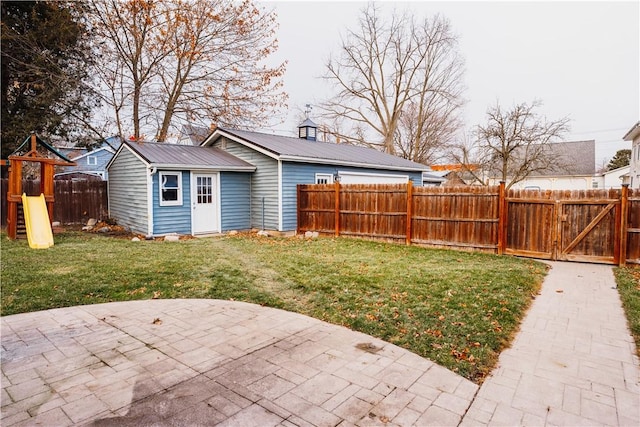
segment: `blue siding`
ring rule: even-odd
[[[283,184],[282,193],[283,215],[283,231],[297,230],[297,190],[296,186],[299,184],[315,184],[315,174],[319,173],[328,174],[334,174],[338,171],[396,175],[408,175],[415,186],[422,186],[422,172],[415,172],[386,170],[329,165],[325,165],[291,162],[283,162]]]
[[[221,231],[238,230],[251,230],[251,173],[224,172],[220,172],[220,181],[221,223]]]
[[[172,233],[185,234],[191,234],[191,206],[190,171],[182,171],[182,206],[160,206],[159,199],[159,171],[153,175],[153,235],[160,235]]]
[[[263,154],[248,148],[234,141],[222,137],[214,146],[223,149],[231,154],[252,164],[257,167],[256,171],[251,174],[251,184],[250,188],[251,194],[251,221],[250,228],[264,229],[269,230],[278,230],[278,161]],[[225,146],[221,147],[224,140]]]

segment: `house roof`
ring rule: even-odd
[[[222,136],[229,138],[247,146],[251,146],[269,156],[281,160],[311,163],[326,163],[338,165],[421,172],[431,170],[428,166],[395,156],[381,152],[375,149],[361,146],[304,140],[299,138],[224,128],[219,128],[204,141],[202,145],[210,145]]]
[[[151,166],[169,169],[182,169],[186,168],[193,169],[221,170],[230,171],[254,171],[256,167],[222,150],[212,147],[207,147],[162,143],[138,142],[125,141],[122,145],[129,148],[141,158],[145,162]]]
[[[180,132],[188,138],[192,145],[199,145],[211,134],[211,130],[207,127],[199,126],[188,124],[183,124]]]
[[[551,143],[546,145],[550,155],[557,161],[557,165],[549,167],[546,170],[533,172],[530,176],[566,176],[593,175],[596,173],[595,154],[595,140],[588,140],[584,141],[574,141]]]
[[[640,121],[639,121],[623,136],[623,140],[628,141],[633,141],[639,134],[640,136]]]

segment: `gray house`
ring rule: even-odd
[[[424,173],[430,170],[427,166],[364,147],[315,141],[315,125],[309,121],[299,126],[301,138],[287,137],[218,127],[200,146],[125,142],[108,165],[109,177],[109,204],[110,216],[134,231],[149,235],[159,235],[174,233],[195,235],[233,230],[263,229],[284,232],[295,231],[297,226],[297,184],[332,183],[338,180],[342,183],[406,183],[410,180],[417,186],[422,186]]]

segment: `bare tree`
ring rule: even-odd
[[[457,51],[457,38],[452,32],[448,20],[440,16],[420,21],[406,12],[401,15],[394,13],[388,22],[382,20],[375,6],[371,4],[362,12],[359,30],[349,31],[343,43],[340,57],[328,59],[326,78],[338,87],[339,92],[322,105],[325,117],[351,124],[350,135],[340,135],[342,140],[379,147],[386,152],[400,155],[417,161],[428,160],[431,147],[440,145],[450,140],[458,126],[457,114],[461,105],[463,62]]]
[[[267,122],[279,108],[285,105],[286,95],[282,90],[282,79],[286,63],[272,68],[264,66],[261,62],[277,49],[275,14],[259,9],[249,0],[237,3],[230,0],[100,0],[95,6],[96,24],[103,36],[105,68],[103,75],[108,88],[106,97],[113,109],[122,132],[122,122],[130,111],[134,129],[134,137],[139,139],[143,125],[153,125],[157,141],[166,141],[172,127],[179,128],[179,122],[197,122],[227,125],[261,125]]]
[[[476,181],[486,185],[485,174],[505,182],[508,188],[534,174],[546,172],[571,172],[570,159],[557,155],[552,148],[552,143],[560,140],[569,130],[569,119],[565,117],[555,120],[549,120],[538,115],[534,110],[542,105],[541,101],[537,100],[530,104],[524,103],[518,104],[505,112],[498,103],[487,110],[487,125],[477,125],[475,132],[475,140],[470,144],[460,144],[451,156],[462,165],[465,172],[473,176]]]

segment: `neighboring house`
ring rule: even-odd
[[[592,180],[592,188],[611,189],[617,189],[621,188],[625,178],[629,175],[630,166],[625,166],[610,171],[606,171],[599,174]]]
[[[624,135],[623,140],[632,142],[630,165],[630,168],[626,182],[629,184],[630,188],[640,188],[640,120]]]
[[[297,184],[332,183],[337,180],[342,183],[406,183],[410,180],[417,186],[422,186],[423,172],[429,172],[429,167],[365,147],[313,141],[314,125],[306,123],[300,131],[305,139],[223,128],[218,128],[199,146],[125,142],[108,165],[109,177],[109,204],[110,216],[134,231],[148,235],[160,235],[174,233],[195,235],[233,230],[263,229],[284,232],[296,231],[297,226]]]
[[[422,186],[428,187],[441,186],[447,181],[446,177],[447,173],[445,173],[438,171],[429,170],[428,172],[423,172],[422,177]]]
[[[178,143],[184,145],[200,145],[212,132],[212,130],[206,127],[187,124],[181,126],[181,134],[179,138]]]
[[[81,148],[73,148],[60,150],[77,165],[73,166],[62,167],[58,169],[54,177],[57,179],[63,179],[67,178],[82,179],[83,176],[89,177],[89,179],[97,177],[104,181],[108,180],[108,174],[106,168],[107,165],[114,155],[120,144],[120,139],[117,137],[111,137],[106,140],[98,147],[93,149]]]
[[[454,186],[475,185],[479,184],[469,172],[464,171],[461,164],[440,164],[440,165],[431,165],[432,172],[431,173],[441,177],[445,180],[442,185],[445,186]],[[478,167],[474,165],[470,165],[473,171],[477,171]]]
[[[549,149],[552,150],[551,154],[555,159],[559,160],[560,166],[541,172],[535,172],[522,181],[514,184],[511,188],[516,189],[566,190],[581,190],[597,188],[600,181],[596,172],[595,149],[595,140],[563,142],[549,144]],[[490,185],[497,185],[501,179],[495,177],[489,179]],[[596,183],[594,187],[594,178]]]

